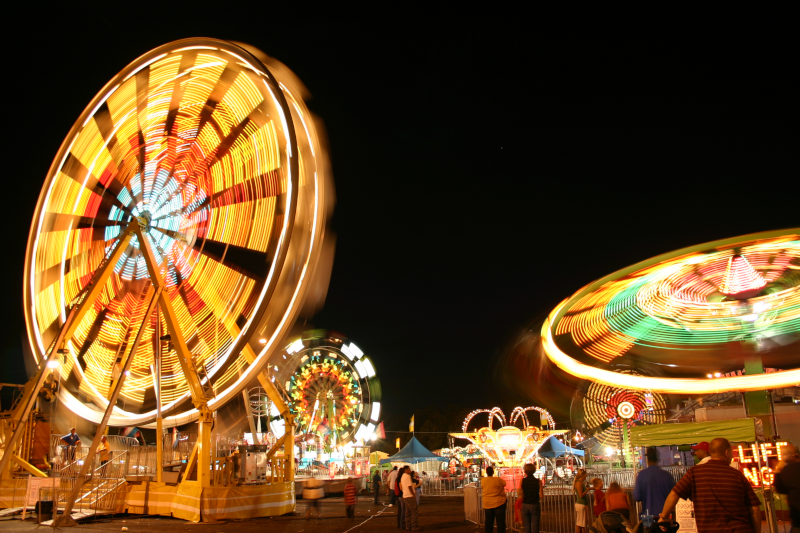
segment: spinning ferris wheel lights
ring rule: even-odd
[[[365,442],[373,438],[380,420],[381,407],[380,398],[380,384],[372,360],[356,345],[336,333],[317,331],[308,338],[297,339],[286,347],[283,355],[287,360],[278,376],[290,399],[292,412],[296,415],[299,433],[310,435],[319,442],[321,448],[329,451],[359,441]]]
[[[215,39],[193,38],[167,44],[143,55],[120,72],[97,95],[72,127],[48,171],[32,222],[25,262],[24,311],[34,362],[40,368],[33,389],[40,388],[45,365],[60,351],[66,354],[58,369],[62,377],[59,399],[72,411],[91,422],[122,426],[177,425],[199,420],[198,479],[204,487],[209,483],[211,411],[224,404],[256,377],[284,415],[292,417],[265,371],[269,359],[309,299],[324,283],[325,232],[332,194],[327,158],[317,125],[303,101],[304,88],[286,67],[249,47]],[[27,417],[31,398],[27,398],[14,419]],[[9,461],[4,455],[0,467],[4,475]]]

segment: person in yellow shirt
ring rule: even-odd
[[[505,489],[506,483],[504,479],[497,477],[493,477],[494,469],[492,466],[487,466],[486,471],[487,477],[481,478],[482,496],[482,505],[485,515],[485,533],[492,533],[496,519],[497,523],[497,533],[505,533],[506,511],[507,502]]]
[[[99,456],[102,469],[102,475],[105,476],[106,472],[105,466],[109,462],[110,458],[110,443],[105,435],[101,437],[101,441],[96,451]]]

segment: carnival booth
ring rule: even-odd
[[[584,451],[573,447],[568,447],[556,437],[552,436],[546,441],[538,451],[537,472],[537,478],[544,475],[562,478],[572,477],[578,469],[584,467]]]
[[[405,464],[411,465],[411,469],[419,472],[426,471],[438,471],[441,467],[441,463],[449,463],[449,458],[436,455],[419,442],[413,435],[411,440],[397,453],[389,457],[379,460],[381,465],[389,463],[398,465]]]

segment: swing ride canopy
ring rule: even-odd
[[[676,393],[713,393],[723,390],[750,391],[792,386],[800,382],[800,371],[796,356],[800,343],[800,227],[754,234],[707,243],[664,254],[613,273],[584,287],[556,307],[545,322],[541,334],[545,353],[556,365],[575,376],[616,387]],[[745,363],[759,357],[764,367],[775,371],[744,373]],[[614,373],[610,367],[647,368],[651,376]]]
[[[380,460],[380,464],[399,462],[414,464],[425,461],[434,461],[449,462],[449,458],[436,455],[419,442],[413,435],[411,440],[395,455]]]
[[[584,456],[584,451],[572,447],[568,449],[562,442],[553,436],[547,440],[537,452],[539,456],[554,458],[570,454],[578,456]]]

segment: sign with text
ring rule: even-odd
[[[695,533],[697,532],[693,506],[693,502],[690,500],[680,499],[675,508],[675,520],[680,526],[680,533]]]
[[[761,443],[741,444],[733,449],[734,460],[738,465],[739,469],[754,487],[771,486],[774,481],[774,476],[773,469],[782,458],[783,447],[788,445],[787,441],[774,443],[768,442]]]

